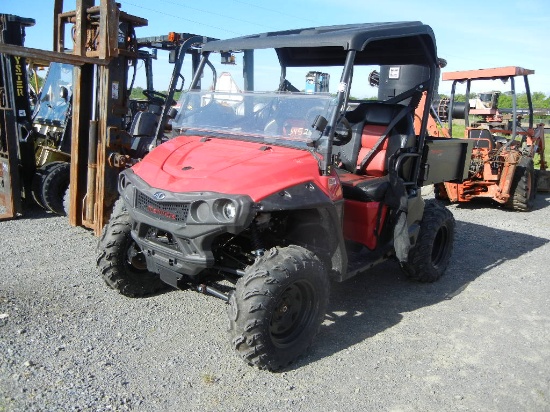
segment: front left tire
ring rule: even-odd
[[[311,252],[296,245],[285,247],[275,247],[268,251],[245,270],[246,275],[237,281],[236,290],[230,295],[229,304],[230,333],[232,346],[245,362],[263,369],[274,371],[281,369],[289,365],[308,349],[318,331],[326,313],[329,295],[329,281],[327,272],[320,259]]]

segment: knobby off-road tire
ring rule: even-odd
[[[228,313],[230,322],[230,336],[232,345],[237,352],[248,364],[273,371],[286,367],[308,349],[319,329],[326,312],[329,295],[329,281],[327,272],[320,260],[313,253],[299,246],[292,245],[287,247],[276,247],[271,249],[263,256],[257,258],[254,264],[246,268],[246,275],[237,282],[236,289],[230,296]]]
[[[123,207],[118,207],[103,231],[97,246],[97,264],[100,275],[109,287],[128,297],[143,297],[167,289],[168,285],[161,281],[158,275],[148,272],[145,257],[131,236],[131,219],[127,211]]]
[[[510,197],[505,205],[508,208],[520,211],[529,211],[533,209],[536,192],[536,179],[533,159],[528,157],[522,157],[519,162],[516,168],[510,190]]]
[[[44,184],[45,180],[50,173],[54,169],[65,162],[60,161],[56,161],[45,164],[37,169],[33,177],[31,189],[33,198],[38,205],[44,209],[49,210],[45,203],[44,192]]]
[[[45,207],[56,214],[62,215],[66,215],[63,203],[64,196],[69,186],[70,176],[70,163],[66,162],[61,162],[55,167],[51,168],[44,178],[42,188],[42,196]]]
[[[453,248],[455,225],[455,221],[452,213],[443,206],[433,200],[426,203],[420,230],[419,236],[415,245],[409,252],[408,264],[405,272],[408,277],[413,280],[423,282],[433,282],[439,279],[445,271],[449,263]]]

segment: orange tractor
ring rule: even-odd
[[[475,198],[489,198],[508,208],[521,211],[528,211],[532,209],[538,181],[540,186],[548,186],[548,172],[545,172],[547,166],[544,155],[544,124],[533,126],[533,110],[528,80],[528,76],[535,71],[519,67],[512,66],[500,68],[484,69],[443,73],[442,79],[453,81],[450,101],[444,111],[448,116],[449,134],[452,135],[452,116],[465,118],[465,137],[474,141],[468,177],[460,183],[450,182],[440,183],[435,186],[435,196],[440,199],[447,199],[453,202],[468,202]],[[497,80],[510,81],[512,100],[511,118],[507,121],[498,110],[498,93],[483,94],[475,101],[469,101],[471,80]],[[523,127],[520,121],[522,117],[518,114],[515,87],[515,77],[523,76],[528,103],[528,127]],[[455,102],[456,83],[466,83],[466,104]],[[534,168],[534,154],[540,154],[540,171]],[[470,127],[469,114],[479,116],[478,120]]]

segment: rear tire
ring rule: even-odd
[[[286,367],[308,349],[319,329],[325,315],[329,296],[329,278],[323,264],[313,253],[299,246],[292,245],[284,248],[277,247],[267,251],[265,255],[257,258],[254,264],[246,268],[246,275],[237,282],[235,293],[230,294],[229,309],[231,343],[237,352],[248,364],[274,371]]]
[[[52,168],[46,175],[43,181],[42,194],[45,207],[55,213],[61,215],[66,215],[63,205],[64,196],[69,186],[70,176],[70,163],[66,162],[60,162],[57,166]]]
[[[97,246],[97,264],[100,275],[109,287],[128,297],[141,297],[154,294],[170,287],[160,280],[159,276],[148,271],[145,259],[142,252],[131,236],[131,219],[127,211],[122,207],[118,207],[103,231]]]
[[[59,161],[55,161],[43,165],[37,169],[33,177],[31,190],[33,198],[38,205],[43,208],[48,210],[45,200],[44,195],[44,182],[46,178],[51,172],[53,169],[66,162]]]
[[[510,197],[505,206],[508,208],[520,211],[529,211],[533,209],[536,190],[536,179],[533,159],[528,157],[522,157],[519,162],[516,168],[510,190]]]
[[[455,221],[451,212],[446,208],[436,202],[427,202],[425,207],[420,229],[419,237],[414,247],[410,249],[408,262],[405,272],[410,279],[421,282],[433,282],[439,279],[445,271],[449,263],[453,248],[455,225]]]

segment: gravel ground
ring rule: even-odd
[[[550,195],[539,193],[533,213],[508,212],[481,201],[465,207],[449,206],[458,222],[454,254],[447,273],[438,283],[425,285],[406,281],[393,262],[341,284],[333,284],[328,315],[311,350],[285,373],[271,373],[248,367],[233,353],[228,343],[226,307],[222,301],[190,291],[174,291],[144,299],[128,299],[109,289],[96,274],[95,257],[96,238],[86,229],[70,227],[65,219],[34,209],[18,220],[0,222],[0,411],[105,411],[110,410],[163,411],[203,410],[212,411],[350,411],[371,410],[394,411],[550,411]]]

